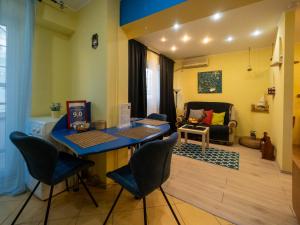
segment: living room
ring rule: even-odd
[[[220,225],[239,224],[243,225],[266,224],[298,224],[300,213],[300,159],[300,112],[299,108],[300,78],[300,17],[299,0],[247,0],[243,1],[177,0],[154,1],[132,0],[0,0],[0,224],[113,224],[117,225],[152,224]],[[72,124],[74,112],[83,114],[84,120]],[[48,147],[59,156],[52,161],[53,154],[46,156]],[[28,149],[18,142],[28,139]],[[68,164],[68,160],[79,164],[77,169]],[[63,169],[62,163],[71,170]]]

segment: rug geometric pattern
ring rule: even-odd
[[[231,152],[223,150],[216,149],[211,147],[210,148],[206,148],[205,153],[202,153],[202,149],[201,145],[199,145],[188,143],[181,143],[183,144],[178,144],[174,147],[173,152],[174,154],[187,157],[194,159],[203,161],[217,165],[223,166],[229,168],[239,170],[239,153],[237,152]]]

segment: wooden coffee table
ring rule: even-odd
[[[178,129],[178,134],[179,132],[178,139],[178,143],[181,143],[181,133],[184,133],[185,137],[185,143],[187,143],[188,137],[188,133],[193,134],[203,135],[202,136],[202,152],[204,153],[207,146],[208,149],[209,145],[209,127],[202,126],[198,125],[192,125],[186,124],[179,128]]]

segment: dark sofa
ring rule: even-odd
[[[224,144],[230,144],[230,145],[234,143],[235,135],[235,130],[237,126],[237,122],[234,118],[234,109],[233,104],[220,102],[188,102],[184,104],[184,115],[179,116],[177,119],[177,127],[180,127],[188,123],[189,114],[191,109],[197,109],[212,110],[217,113],[225,112],[224,125],[210,125],[210,142],[216,142]],[[189,135],[192,139],[197,138],[201,138],[194,135]]]

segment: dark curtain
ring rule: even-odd
[[[175,131],[176,129],[175,123],[176,121],[176,113],[173,88],[174,65],[174,61],[166,57],[167,56],[160,55],[160,78],[161,76],[160,83],[160,113],[168,115],[167,116],[167,118],[170,123],[171,129],[171,130]]]
[[[147,113],[147,105],[146,82],[146,75],[147,47],[140,43],[134,40],[129,40],[128,58],[129,62],[128,86],[128,100],[131,104],[131,117],[146,117]]]

